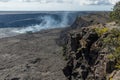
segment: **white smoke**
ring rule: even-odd
[[[38,32],[38,31],[50,29],[57,28],[67,27],[69,25],[68,20],[69,12],[67,13],[68,12],[64,13],[63,13],[60,15],[58,16],[62,19],[58,20],[54,18],[52,17],[54,16],[47,15],[40,17],[42,16],[40,16],[35,19],[40,20],[41,20],[43,21],[39,24],[34,25],[26,27],[27,26],[23,27],[9,28],[11,27],[7,28],[0,28],[0,38],[7,37],[9,37],[21,34],[25,33]]]
[[[18,33],[22,34],[20,33],[34,32],[35,32],[46,29],[58,28],[67,27],[69,25],[68,22],[68,17],[69,13],[65,12],[67,13],[65,13],[60,16],[61,20],[62,21],[57,21],[56,19],[51,16],[47,15],[49,16],[42,16],[41,18],[41,16],[36,19],[38,19],[42,20],[42,23],[36,25],[28,26],[29,27],[18,28],[14,30],[11,31],[17,33]]]

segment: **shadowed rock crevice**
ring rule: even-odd
[[[68,79],[69,80],[106,80],[106,76],[105,78],[106,72],[106,64],[107,62],[105,56],[106,53],[102,52],[101,53],[101,48],[100,48],[102,44],[101,43],[99,35],[92,29],[91,29],[87,27],[85,28],[86,27],[79,29],[81,30],[76,30],[76,32],[72,32],[72,30],[68,36],[68,44],[65,46],[67,46],[66,51],[66,56],[68,59],[68,61],[65,68],[64,67],[63,71],[65,75]]]
[[[12,78],[14,79],[10,79],[13,80],[20,80],[20,78]]]

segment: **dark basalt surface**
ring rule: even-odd
[[[55,40],[59,37],[59,33],[61,32],[61,29],[56,29],[52,30],[49,30],[38,32],[39,33],[21,35],[9,38],[6,38],[0,39],[0,80],[66,80],[66,79],[62,71],[63,67],[64,69],[65,62],[62,56],[62,49],[61,47],[57,45]]]

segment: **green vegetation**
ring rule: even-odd
[[[120,29],[118,28],[113,28],[112,30],[108,30],[110,29],[106,27],[102,28],[95,28],[95,31],[98,35],[100,37],[104,35],[106,32],[106,37],[102,38],[102,40],[101,40],[103,44],[103,48],[101,49],[106,49],[107,51],[108,54],[109,52],[108,57],[109,59],[113,61],[115,61],[116,65],[115,64],[115,68],[120,69]]]
[[[101,40],[103,45],[102,44],[102,49],[105,50],[106,54],[107,52],[107,57],[110,61],[114,61],[115,65],[114,67],[117,69],[120,69],[120,28],[113,28],[111,31],[109,28],[105,27],[102,28],[98,27],[94,29],[96,33],[97,33],[100,38],[101,36]],[[112,12],[110,13],[110,17],[111,21],[115,21],[119,26],[120,24],[120,0],[114,7]],[[109,79],[112,80],[112,78]]]
[[[113,29],[109,32],[111,32],[109,36],[108,36],[104,39],[104,43],[108,46],[110,46],[108,48],[109,52],[111,52],[110,56],[109,54],[108,57],[108,58],[115,61],[116,65],[115,67],[118,69],[120,69],[120,29]],[[110,14],[111,21],[112,20],[113,20],[120,25],[120,1],[117,3],[116,4],[113,9],[113,10]]]
[[[104,46],[103,44],[104,48],[106,48],[107,49],[109,54],[108,57],[110,60],[115,61],[116,65],[114,66],[118,69],[120,69],[120,30],[116,28],[114,29],[113,29],[109,31],[108,30],[108,34],[104,39],[103,37],[103,42]]]
[[[95,32],[99,35],[97,36],[101,36],[106,33],[109,29],[106,27],[102,27],[104,28],[95,28]]]
[[[116,4],[113,9],[113,10],[110,14],[110,16],[111,20],[116,21],[119,25],[120,23],[120,1],[117,3]]]

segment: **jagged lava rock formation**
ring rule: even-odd
[[[115,71],[114,73],[115,67],[115,63],[114,61],[110,61],[107,56],[109,53],[104,49],[102,48],[104,47],[102,39],[110,35],[108,34],[110,33],[105,33],[100,36],[99,35],[95,30],[97,25],[98,29],[99,28],[103,28],[108,29],[104,27],[106,26],[105,25],[100,24],[96,25],[87,27],[82,27],[81,29],[71,30],[68,35],[67,43],[64,47],[64,55],[68,62],[67,62],[66,66],[63,70],[64,73],[68,80],[118,80],[120,79],[120,77],[117,76],[120,75],[120,74],[119,70],[118,72]],[[112,76],[112,79],[111,78],[110,76]],[[110,74],[112,75],[109,75]],[[118,77],[115,77],[116,76]]]

